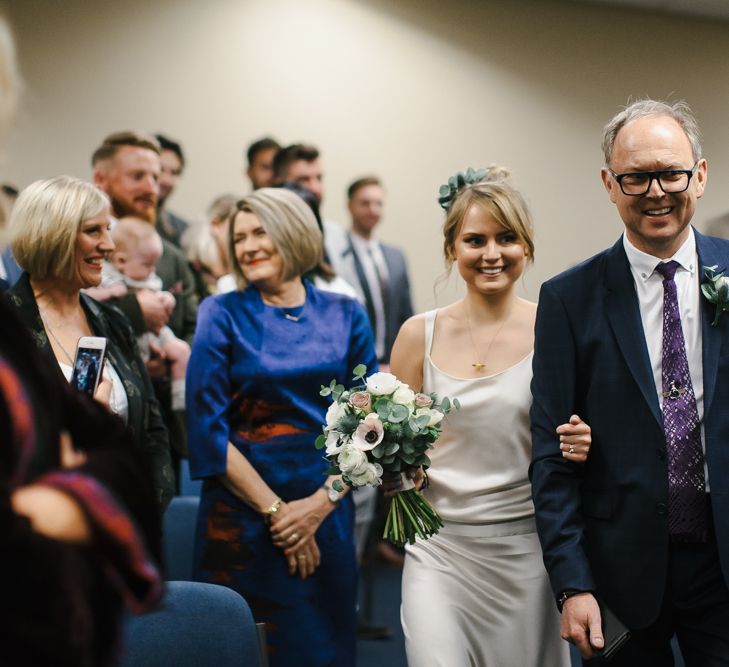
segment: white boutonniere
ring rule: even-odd
[[[723,272],[717,272],[718,265],[710,267],[703,267],[704,275],[706,279],[701,285],[701,291],[704,297],[711,303],[715,305],[715,315],[711,326],[717,326],[722,312],[729,311],[729,277],[724,276]]]

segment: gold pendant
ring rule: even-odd
[[[485,368],[485,364],[484,364],[480,362],[476,362],[471,364],[474,369],[478,372],[480,372]]]

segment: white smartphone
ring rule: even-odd
[[[84,336],[79,339],[75,356],[71,385],[81,391],[93,396],[100,381],[103,371],[107,341],[105,337],[96,337]]]

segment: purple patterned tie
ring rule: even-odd
[[[700,423],[686,355],[685,342],[681,325],[676,286],[674,276],[679,264],[674,261],[658,264],[656,271],[662,275],[664,292],[663,305],[662,383],[663,399],[663,418],[667,452],[669,492],[668,515],[669,532],[673,542],[702,542],[706,540],[707,526],[707,509],[704,474],[704,460],[700,432]]]

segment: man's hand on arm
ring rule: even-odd
[[[595,650],[600,650],[604,648],[600,610],[595,597],[589,592],[582,592],[570,596],[563,604],[560,634],[563,639],[575,645],[583,658],[588,659],[595,657]]]

